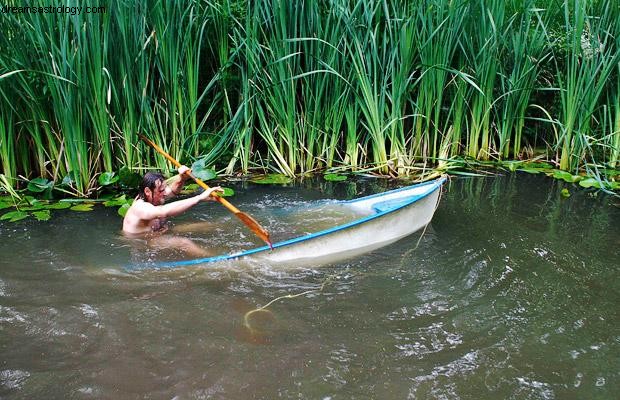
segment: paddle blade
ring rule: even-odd
[[[273,248],[272,243],[270,239],[269,234],[256,220],[247,214],[239,211],[234,214],[259,237],[259,238],[267,243],[272,250]]]

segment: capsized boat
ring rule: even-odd
[[[421,183],[356,199],[336,202],[341,206],[360,213],[363,217],[334,227],[273,244],[273,250],[266,246],[239,252],[211,257],[187,260],[156,262],[153,268],[169,268],[216,263],[228,261],[250,261],[268,265],[315,266],[334,263],[370,252],[399,240],[425,227],[431,220],[438,204],[441,188],[446,179],[442,177],[435,180]]]

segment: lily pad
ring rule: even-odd
[[[193,163],[191,167],[192,173],[195,177],[203,181],[211,180],[217,177],[216,172],[212,169],[208,168],[206,164],[206,159],[203,158],[198,160]]]
[[[331,174],[326,174],[322,177],[327,181],[343,181],[347,180],[347,176],[333,173],[329,173]]]
[[[48,221],[51,217],[50,211],[48,210],[43,210],[41,211],[37,211],[32,213],[35,218],[39,221]]]
[[[573,175],[568,172],[559,170],[554,170],[552,175],[554,178],[564,180],[565,182],[572,183],[580,181],[582,177],[578,175]]]
[[[589,188],[593,187],[601,189],[601,185],[600,183],[597,179],[593,178],[589,177],[591,178],[586,178],[580,181],[579,184],[581,186],[585,188]]]
[[[124,194],[115,198],[104,202],[103,205],[107,207],[116,206],[120,206],[126,203],[127,201],[126,197]]]
[[[235,193],[233,189],[225,187],[223,187],[224,192],[219,194],[220,196],[225,197],[229,197],[234,195]]]
[[[285,175],[281,174],[269,174],[264,176],[255,178],[250,181],[258,184],[289,184],[292,180],[291,178]]]
[[[26,212],[22,211],[14,211],[3,214],[0,218],[0,220],[7,220],[10,222],[15,222],[26,218],[30,215]]]
[[[524,162],[521,166],[521,167],[531,169],[546,170],[553,169],[553,167],[551,164],[544,162]]]
[[[70,209],[74,211],[78,211],[83,212],[92,211],[94,204],[88,203],[84,203],[86,204],[79,204],[71,207]]]
[[[118,175],[117,177],[114,172],[105,172],[100,175],[98,179],[98,183],[102,186],[107,186],[116,183],[119,179]]]
[[[49,181],[49,180],[41,177],[30,180],[27,187],[28,191],[36,193],[44,192],[44,191],[53,187],[54,183],[53,181]]]
[[[61,209],[66,209],[71,207],[71,203],[67,202],[61,202],[54,203],[46,205],[45,208],[46,209],[56,210]]]

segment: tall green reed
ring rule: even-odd
[[[560,152],[559,167],[564,170],[576,171],[580,165],[593,155],[589,150],[590,139],[596,136],[593,117],[595,109],[599,106],[602,94],[608,83],[608,79],[620,59],[620,52],[614,44],[613,28],[620,16],[616,2],[609,0],[593,3],[566,0],[564,4],[564,24],[566,39],[566,51],[564,69],[558,66],[557,79],[561,105],[559,119],[561,133],[556,145]]]

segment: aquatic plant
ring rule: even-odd
[[[112,172],[128,187],[132,175],[154,167],[166,171],[170,168],[164,159],[137,141],[141,133],[188,165],[197,160],[228,173],[279,173],[291,176],[332,169],[403,177],[433,168],[449,171],[464,156],[483,161],[528,159],[539,155],[573,176],[590,175],[604,187],[613,187],[617,174],[605,170],[617,168],[620,155],[620,12],[614,0],[588,2],[564,0],[559,7],[540,8],[533,0],[494,2],[463,0],[431,0],[396,2],[384,0],[265,1],[261,2],[177,0],[158,0],[151,3],[115,0],[101,13],[63,14],[3,13],[0,41],[0,147],[2,184],[7,190],[24,189],[34,178],[48,179],[55,194],[69,192],[76,196],[93,196],[103,189]],[[43,0],[32,0],[31,6],[47,6]]]

